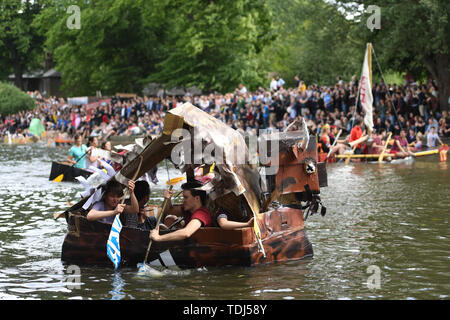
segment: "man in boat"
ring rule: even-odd
[[[245,222],[240,222],[229,220],[229,215],[225,210],[221,209],[218,213],[216,220],[219,227],[225,230],[234,230],[243,228],[248,227],[252,227],[254,223],[254,218],[252,217],[249,221]]]
[[[157,206],[151,205],[147,205],[148,200],[149,202],[151,191],[148,182],[143,180],[140,180],[135,182],[134,192],[139,208],[139,212],[126,214],[121,216],[121,220],[124,226],[146,230],[150,230],[155,228],[157,220],[152,213]],[[124,204],[131,205],[131,199],[128,199]]]
[[[159,227],[156,228],[150,231],[150,238],[154,241],[175,241],[187,239],[193,235],[196,231],[202,227],[209,227],[212,223],[211,212],[205,207],[207,196],[206,191],[200,190],[198,189],[203,185],[195,181],[188,182],[182,185],[181,187],[183,191],[183,205],[172,206],[171,202],[171,198],[174,193],[170,190],[165,190],[164,197],[168,200],[165,213],[185,218],[185,227],[176,231],[162,235],[159,234]]]
[[[363,120],[360,118],[358,118],[355,123],[355,125],[352,129],[350,133],[350,137],[349,141],[351,142],[355,141],[359,139],[363,136],[363,129],[362,131],[363,125]],[[362,154],[363,152],[363,144],[361,143],[356,146],[354,153],[355,154]]]

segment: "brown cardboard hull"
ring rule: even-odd
[[[233,265],[240,266],[250,266],[269,262],[294,260],[313,255],[312,245],[308,239],[304,228],[302,212],[296,209],[284,208],[260,214],[258,217],[266,258],[259,252],[252,228],[230,231],[212,227],[199,229],[189,240],[161,243],[153,242],[147,262],[154,265],[170,266],[175,265],[182,268],[196,268],[200,267]],[[62,249],[62,260],[67,264],[113,266],[106,253],[106,245],[111,226],[98,222],[89,222],[83,217],[70,214],[68,218],[69,231],[65,238]],[[143,262],[149,240],[149,232],[131,228],[123,227],[120,236],[121,260],[120,267],[129,266],[136,267],[137,264]]]

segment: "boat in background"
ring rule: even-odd
[[[92,173],[92,172],[79,168],[75,167],[70,164],[65,163],[61,162],[52,161],[51,171],[50,173],[49,180],[52,181],[57,177],[63,174],[63,178],[62,181],[72,182],[76,182],[78,180],[74,179],[78,176],[82,176],[87,179]]]

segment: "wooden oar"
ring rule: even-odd
[[[353,156],[355,149],[356,151],[357,146],[356,146],[352,149],[351,153],[348,154],[345,160],[345,163],[346,165],[349,164],[351,157],[352,154]]]
[[[170,199],[169,198],[165,198],[163,204],[160,214],[159,213],[155,229],[157,229],[159,226],[161,219],[163,215],[168,202]],[[144,264],[147,262],[148,254],[149,254],[152,243],[152,239],[150,239],[146,253],[143,264]],[[170,184],[169,190],[172,190],[173,186],[171,185]]]
[[[62,181],[64,177],[64,173],[61,174],[54,179],[53,178],[53,182],[60,182]],[[71,167],[73,167],[86,155],[89,151],[89,149],[88,149]]]
[[[326,158],[325,158],[324,162],[327,162],[327,160],[329,157],[331,153],[332,149],[336,144],[340,135],[341,135],[342,131],[342,129],[340,129],[337,136],[336,137],[333,143],[330,147],[330,149],[328,153]]]
[[[378,163],[382,163],[382,162],[384,158],[384,154],[386,150],[389,143],[390,139],[392,135],[392,132],[390,132],[386,140],[385,146],[384,147],[378,159]]]

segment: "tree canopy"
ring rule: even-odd
[[[65,92],[69,95],[92,95],[99,89],[105,94],[112,94],[118,91],[140,92],[147,82],[156,82],[167,87],[177,86],[186,87],[194,85],[207,91],[214,90],[224,92],[232,90],[242,83],[253,90],[261,85],[268,87],[271,73],[278,73],[292,86],[295,74],[308,83],[334,84],[337,76],[349,80],[352,75],[359,76],[366,43],[372,42],[384,73],[410,73],[419,80],[430,75],[438,82],[442,108],[446,108],[450,89],[449,52],[450,26],[449,22],[450,2],[443,0],[324,0],[317,1],[301,0],[193,0],[188,2],[180,0],[64,0],[43,1],[0,0],[0,77],[4,79],[11,71],[17,75],[36,67],[43,59],[45,53],[53,57],[56,69],[62,73]],[[368,30],[366,22],[372,15],[367,10],[370,4],[381,8],[381,29]],[[68,23],[73,14],[67,9],[74,4],[79,8],[79,28],[70,28]]]

